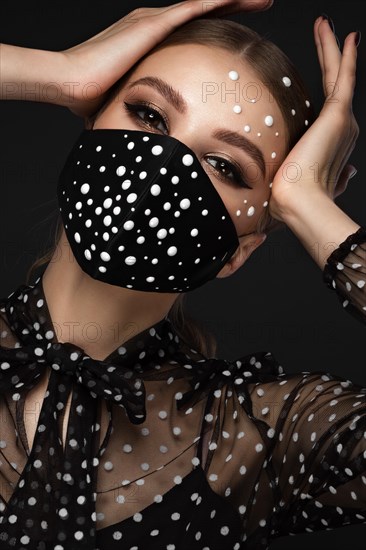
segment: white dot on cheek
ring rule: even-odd
[[[236,211],[236,216],[240,217],[239,216],[241,215],[241,211],[239,210]]]
[[[276,158],[277,155],[276,152],[272,152],[271,157],[272,159]]]
[[[247,216],[250,217],[254,215],[255,211],[255,210],[254,206],[252,206],[248,209],[247,214]]]
[[[273,126],[274,122],[274,120],[272,116],[271,115],[267,115],[269,116],[266,116],[264,121],[266,126],[270,127]]]

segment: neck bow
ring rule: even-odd
[[[172,356],[177,348],[179,340],[172,330],[172,326],[167,317],[133,337],[103,361],[92,359],[80,347],[69,342],[61,343],[56,340],[54,331],[39,276],[34,285],[22,285],[0,304],[1,311],[6,314],[7,322],[21,344],[14,348],[0,347],[0,395],[6,395],[9,400],[18,401],[22,391],[31,390],[46,371],[50,372],[47,391],[44,398],[32,447],[27,462],[0,521],[0,548],[23,550],[74,550],[95,548],[95,507],[98,458],[105,448],[111,432],[112,416],[110,412],[107,435],[100,450],[96,435],[100,427],[100,411],[97,397],[124,408],[130,421],[135,424],[143,423],[146,417],[144,382],[138,375]],[[60,422],[72,388],[73,390],[65,449],[60,438]]]

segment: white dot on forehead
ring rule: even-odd
[[[272,116],[271,115],[267,115],[264,120],[266,126],[270,127],[273,126],[274,122],[274,120]]]
[[[232,70],[232,71],[229,72],[229,77],[230,79],[235,81],[239,79],[239,75],[237,71]]]
[[[242,109],[240,105],[236,105],[233,107],[233,111],[238,114],[240,114],[242,111]]]
[[[290,78],[286,76],[282,78],[282,80],[284,84],[286,87],[290,87],[292,83]]]
[[[276,152],[272,152],[271,157],[272,159],[276,158],[277,155]]]
[[[251,127],[248,125],[247,125],[244,127],[244,131],[247,133],[249,133],[251,131]]]

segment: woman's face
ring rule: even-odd
[[[236,227],[238,236],[255,231],[258,220],[269,201],[271,178],[285,157],[286,132],[285,124],[279,108],[267,89],[259,80],[251,68],[236,56],[222,49],[193,44],[185,44],[165,48],[149,56],[138,65],[117,95],[95,120],[94,128],[111,128],[137,130],[167,134],[177,139],[193,150],[223,201]]]

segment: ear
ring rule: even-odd
[[[257,233],[255,232],[248,235],[239,238],[239,246],[235,252],[229,260],[219,272],[216,276],[218,278],[224,278],[229,276],[239,269],[250,256],[254,250],[260,246],[266,239],[266,235],[262,233]]]

